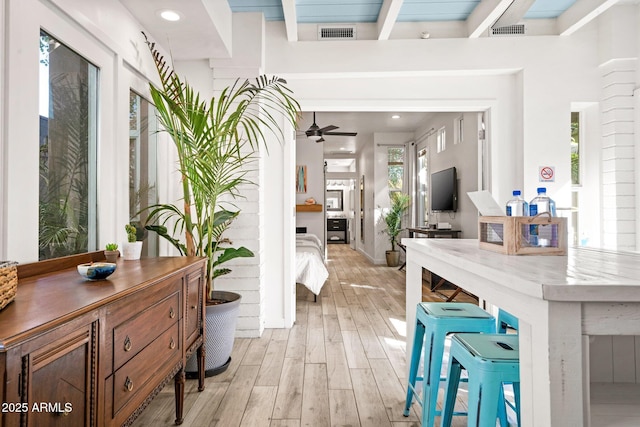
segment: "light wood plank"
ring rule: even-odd
[[[240,424],[259,370],[259,366],[251,365],[244,365],[238,371],[234,379],[229,386],[225,395],[210,425],[222,427],[238,426]]]
[[[376,334],[373,329],[362,307],[358,306],[352,306],[351,309],[353,318],[360,336],[367,358],[371,359],[376,358],[386,358],[386,354],[381,345]]]
[[[217,418],[217,412],[224,397],[229,387],[229,383],[209,383],[203,392],[196,392],[197,398],[195,403],[185,414],[183,425],[197,427],[205,427],[211,425],[211,421]],[[160,425],[168,426],[174,423],[176,413],[172,412],[172,419],[162,424],[149,424],[154,427]],[[169,408],[173,409],[173,405],[169,403]]]
[[[273,413],[273,419],[300,419],[301,413],[302,399],[304,379],[304,359],[302,358],[285,358]]]
[[[277,386],[279,383],[287,345],[286,341],[272,339],[269,343],[256,380],[256,386]]]
[[[318,427],[331,426],[330,418],[329,399],[328,394],[326,364],[305,364],[303,395],[301,421],[301,426]]]
[[[405,403],[405,398],[403,395],[406,390],[406,384],[400,382],[391,364],[388,359],[371,359],[369,361],[376,384],[387,412],[388,417],[392,421],[416,421],[419,419],[412,413],[409,418],[403,416],[403,412]]]
[[[249,347],[241,363],[243,365],[261,365],[271,338],[272,330],[266,329],[261,337],[256,339],[251,340]]]
[[[297,323],[292,326],[290,333],[285,356],[287,358],[304,358],[306,353],[306,342],[307,330],[306,325],[302,325]]]
[[[277,391],[277,387],[273,386],[254,386],[247,404],[247,408],[242,418],[241,427],[269,427],[271,423],[271,417]]]
[[[342,338],[340,325],[337,314],[333,313],[329,314],[325,314],[323,317],[324,335],[325,341],[336,342],[342,342]]]
[[[326,342],[327,363],[328,385],[329,389],[352,389],[352,384],[348,364],[343,343],[341,342]]]
[[[352,368],[369,368],[369,364],[359,335],[357,331],[343,330],[342,332],[346,355],[349,367]]]
[[[326,361],[325,347],[324,330],[323,328],[310,328],[308,330],[306,347],[305,356],[305,363],[325,363]]]
[[[357,403],[361,426],[364,427],[377,427],[392,426],[386,411],[371,369],[351,369],[351,374],[354,387],[354,393]]]
[[[270,427],[300,427],[300,420],[298,419],[273,419],[271,422]]]
[[[351,309],[347,306],[345,307],[336,307],[338,318],[339,324],[342,331],[356,331],[357,329],[352,317]]]
[[[360,420],[358,414],[358,410],[353,392],[352,390],[329,390],[329,401],[331,422],[331,426],[346,426],[355,427],[360,426]]]

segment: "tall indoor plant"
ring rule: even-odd
[[[275,77],[260,76],[254,82],[237,80],[234,84],[222,90],[216,98],[204,99],[185,81],[176,74],[148,38],[147,44],[151,52],[160,77],[161,86],[150,85],[150,91],[162,129],[170,135],[176,148],[182,189],[182,205],[158,204],[150,207],[147,228],[167,239],[184,255],[206,257],[207,305],[207,351],[206,369],[208,374],[219,372],[226,367],[232,347],[240,295],[214,290],[214,279],[232,271],[220,265],[237,257],[250,257],[254,254],[245,247],[234,248],[223,235],[240,212],[231,201],[241,195],[241,187],[253,183],[248,177],[255,154],[261,145],[266,145],[266,138],[269,133],[282,140],[283,134],[276,118],[281,114],[295,126],[299,105],[282,79]],[[221,311],[233,318],[223,321],[212,317]],[[230,298],[235,308],[230,310],[224,306]],[[221,349],[229,355],[211,353]]]
[[[388,212],[383,216],[383,220],[386,226],[385,232],[389,237],[391,245],[391,250],[386,251],[387,266],[394,267],[399,264],[399,257],[400,253],[396,249],[397,238],[402,229],[402,218],[410,205],[410,196],[405,193],[394,192],[390,194],[391,206]]]

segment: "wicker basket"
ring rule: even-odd
[[[18,279],[17,274],[17,262],[7,261],[0,261],[0,310],[1,310],[14,300],[17,290]]]

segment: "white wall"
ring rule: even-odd
[[[479,190],[478,173],[478,126],[477,113],[444,113],[435,115],[426,124],[425,128],[438,130],[443,127],[445,128],[446,142],[446,149],[438,154],[435,140],[429,145],[428,158],[430,175],[436,172],[452,167],[456,167],[458,183],[458,197],[457,212],[430,213],[430,223],[445,222],[451,223],[453,229],[462,230],[460,238],[477,238],[478,226],[478,212],[466,193],[470,191],[475,191]],[[458,144],[454,144],[454,121],[461,116],[463,117],[464,133],[464,140]]]
[[[307,227],[307,232],[314,234],[324,241],[325,217],[325,210],[324,206],[325,194],[324,169],[323,143],[317,143],[305,138],[299,138],[296,142],[296,165],[293,165],[294,170],[299,165],[307,166],[307,189],[306,193],[296,193],[296,204],[304,204],[305,200],[309,198],[314,198],[316,202],[323,206],[322,212],[297,212],[296,217],[296,227]]]

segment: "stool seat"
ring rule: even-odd
[[[453,318],[494,319],[492,315],[480,307],[476,305],[468,303],[457,303],[453,302],[449,303],[444,303],[424,302],[418,304],[428,315],[438,318]]]
[[[501,334],[475,334],[459,333],[452,336],[451,340],[450,355],[444,404],[442,414],[442,427],[450,427],[462,368],[468,372],[468,418],[467,425],[477,427],[495,427],[496,421],[499,417],[499,405],[501,405],[503,383],[509,382],[513,384],[516,406],[519,407],[520,394],[519,385],[519,339],[517,335]],[[518,415],[518,426],[520,420]]]
[[[434,425],[435,416],[439,414],[436,407],[439,386],[441,381],[441,369],[447,335],[458,332],[483,333],[490,333],[495,332],[496,322],[493,316],[478,306],[470,303],[447,303],[426,302],[417,304],[416,313],[416,325],[410,364],[407,392],[404,415],[408,416],[415,391],[416,381],[422,381],[423,386],[422,395],[418,401],[422,406],[422,426],[430,427]],[[421,359],[424,360],[424,376],[419,378],[417,374]]]

